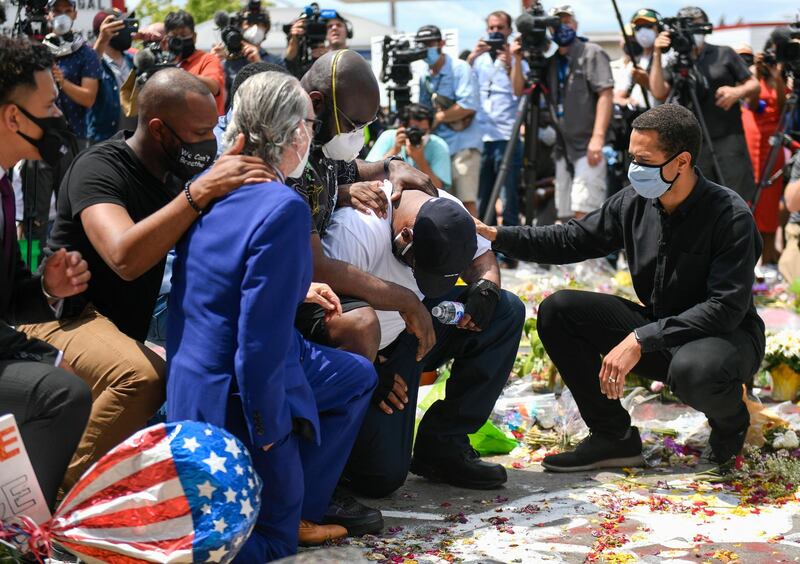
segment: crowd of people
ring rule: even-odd
[[[749,420],[740,390],[764,357],[764,329],[750,295],[757,260],[773,261],[782,181],[763,189],[754,217],[748,207],[787,88],[781,68],[758,54],[697,42],[693,55],[714,92],[695,110],[708,115],[709,141],[692,111],[667,101],[673,79],[667,51],[670,41],[653,9],[638,10],[629,23],[642,55],[612,62],[603,49],[578,35],[577,15],[569,5],[554,8],[553,53],[543,74],[553,115],[536,135],[552,152],[556,225],[530,227],[520,208],[523,144],[514,144],[497,226],[482,224],[508,145],[519,133],[513,126],[530,68],[510,15],[496,10],[486,17],[487,34],[463,60],[444,54],[445,37],[435,24],[420,27],[414,40],[427,51],[418,102],[402,108],[397,125],[379,132],[380,88],[367,60],[345,46],[351,27],[338,13],[327,21],[328,39],[307,62],[300,54],[306,20],[291,25],[286,53],[279,58],[260,47],[271,25],[267,12],[242,10],[243,48],[235,58],[222,43],[209,54],[195,48],[195,21],[183,10],[134,34],[122,13],[98,13],[93,22],[94,45],[72,28],[77,6],[72,0],[50,0],[51,33],[41,42],[0,35],[0,179],[3,282],[0,414],[14,413],[48,505],[54,505],[102,455],[150,422],[164,404],[168,420],[200,420],[226,428],[245,443],[265,486],[256,527],[237,558],[241,562],[271,561],[334,538],[381,532],[384,516],[353,497],[385,497],[401,487],[410,473],[465,488],[493,489],[507,482],[504,466],[481,459],[467,439],[487,421],[513,367],[525,319],[525,305],[501,286],[500,265],[525,260],[556,264],[625,252],[641,305],[614,297],[564,290],[540,304],[539,334],[593,433],[574,451],[545,458],[545,469],[561,472],[641,464],[641,441],[619,401],[628,372],[668,382],[677,396],[709,417],[712,459],[723,465],[741,450]],[[48,190],[33,190],[44,261],[34,275],[21,259],[16,226],[32,179]],[[607,145],[614,107],[634,109],[625,188],[611,181]],[[800,275],[800,163],[795,163],[784,201],[792,215],[781,269]],[[416,427],[416,403],[422,373],[451,364],[445,399],[435,402]],[[170,54],[170,63],[138,78],[131,46],[140,39]],[[165,316],[166,359],[152,350],[154,310]],[[446,321],[431,314],[443,302],[454,302],[459,314]],[[708,150],[710,140],[730,184],[722,187]],[[700,8],[684,8],[683,15],[707,23]]]

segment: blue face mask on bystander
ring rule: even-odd
[[[577,36],[576,30],[569,26],[563,23],[558,26],[553,34],[553,40],[558,46],[564,47],[572,44],[575,40]]]
[[[662,173],[663,167],[667,165],[684,151],[680,151],[660,165],[646,165],[634,162],[629,165],[628,177],[635,191],[641,196],[645,198],[657,198],[663,195],[669,190],[680,175],[680,172],[670,182],[664,179]]]
[[[434,65],[438,60],[440,56],[439,47],[428,47],[426,56],[425,61],[430,66]]]

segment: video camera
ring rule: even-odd
[[[149,78],[159,70],[169,67],[175,66],[175,57],[171,52],[162,50],[159,41],[148,41],[143,44],[143,48],[138,51],[134,56],[134,65],[136,72],[137,80],[140,84],[144,84]]]
[[[399,114],[411,101],[411,92],[408,83],[412,80],[411,63],[425,58],[428,49],[422,46],[411,46],[408,40],[394,39],[387,35],[383,39],[382,62],[382,67],[379,79],[385,84],[392,82],[393,84],[386,86],[390,96],[394,98],[395,106],[395,113],[392,118]]]
[[[671,40],[670,48],[674,48],[678,54],[689,54],[695,45],[694,35],[707,35],[713,33],[713,24],[707,22],[701,23],[697,23],[693,17],[684,16],[663,18],[659,23],[668,32]],[[667,48],[665,52],[670,51]]]
[[[336,19],[343,19],[336,10],[330,9],[321,9],[317,3],[312,3],[303,9],[298,19],[304,21],[305,34],[300,37],[300,44],[299,46],[300,54],[299,58],[301,65],[307,65],[311,63],[312,59],[311,51],[316,48],[325,43],[327,35],[327,24],[329,20]],[[295,23],[283,25],[283,30],[287,37],[291,36],[291,29]],[[345,22],[348,29],[348,37],[352,37],[352,29],[349,22]]]
[[[26,35],[30,38],[37,41],[42,41],[48,32],[47,11],[47,0],[12,0],[12,2],[19,7],[13,29],[15,35]],[[24,8],[24,18],[22,14]]]
[[[260,0],[250,0],[244,10],[230,14],[223,11],[216,12],[214,16],[214,20],[216,27],[220,30],[222,42],[231,57],[236,58],[242,56],[243,28],[243,24],[246,23],[255,25],[260,24],[269,25],[268,13],[262,11]]]
[[[800,34],[800,22],[796,22],[789,26],[776,28],[770,35],[772,47],[765,51],[764,60],[765,64],[774,65],[780,63],[784,65],[785,69],[795,77],[795,83],[800,73]]]
[[[536,75],[534,81],[547,65],[545,54],[549,46],[548,29],[560,26],[560,18],[556,16],[547,16],[541,4],[538,1],[516,19],[516,27],[520,34],[523,53],[527,60],[532,74]]]

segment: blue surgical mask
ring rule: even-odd
[[[684,151],[680,151],[671,157],[665,162],[659,165],[647,165],[631,162],[628,172],[628,177],[635,191],[642,197],[651,199],[660,197],[670,189],[680,174],[679,172],[670,182],[664,179],[662,173],[662,169]]]
[[[430,66],[434,65],[438,60],[440,56],[439,47],[428,47],[426,56],[425,61]]]
[[[574,42],[577,36],[576,30],[569,26],[564,24],[560,24],[553,34],[553,41],[558,45],[562,47],[570,45]]]

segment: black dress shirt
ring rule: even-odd
[[[665,211],[659,200],[642,198],[629,186],[608,199],[601,208],[578,220],[572,220],[565,224],[541,227],[500,227],[493,248],[509,256],[541,263],[562,264],[603,257],[616,250],[625,249],[636,294],[647,310],[646,314],[653,321],[636,330],[644,353],[669,349],[703,337],[720,336],[740,328],[750,334],[757,351],[763,355],[765,340],[763,323],[755,309],[752,296],[755,266],[762,249],[762,242],[749,208],[734,191],[706,180],[697,169],[698,180],[692,192],[671,214]]]

